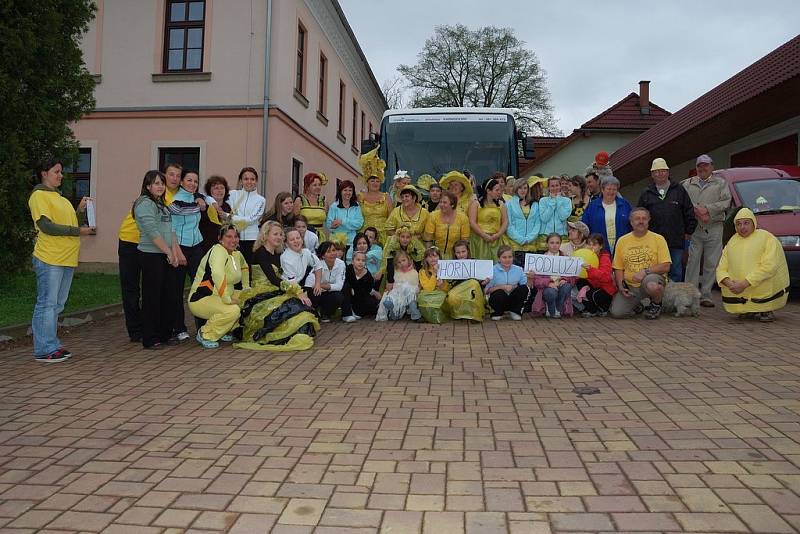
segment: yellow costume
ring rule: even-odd
[[[467,214],[469,206],[474,197],[473,192],[473,188],[470,182],[465,175],[457,171],[451,171],[444,176],[440,181],[440,184],[443,190],[449,190],[449,185],[453,182],[458,182],[465,188],[459,199],[456,208],[460,212]]]
[[[437,210],[428,215],[423,237],[424,241],[433,241],[434,245],[438,248],[442,259],[453,259],[453,246],[456,241],[469,239],[470,235],[470,228],[468,220],[465,214],[456,211],[454,221],[449,224],[442,221],[442,212]]]
[[[229,253],[222,245],[218,244],[212,247],[201,260],[189,294],[189,308],[193,316],[208,320],[201,328],[200,332],[204,340],[216,341],[233,329],[240,317],[240,307],[231,301],[234,294],[234,285],[240,282],[246,285],[249,278],[249,267],[239,250]]]
[[[420,196],[418,191],[411,185],[402,187],[400,193],[401,197],[404,192],[411,192],[416,195],[416,203],[417,213],[410,217],[404,210],[402,206],[398,206],[393,209],[386,222],[386,229],[387,233],[392,233],[402,226],[409,226],[414,237],[421,238],[424,232],[427,219],[430,213],[419,204]]]
[[[327,214],[325,206],[325,200],[324,196],[320,195],[315,205],[310,203],[310,202],[306,196],[301,194],[299,196],[301,203],[300,215],[303,215],[308,221],[308,225],[315,228],[319,233],[323,230],[326,220]]]
[[[488,234],[494,234],[498,232],[502,224],[501,204],[500,206],[489,203],[484,207],[478,206],[477,219],[477,224],[482,230]],[[473,233],[470,237],[470,249],[472,257],[476,259],[497,260],[497,250],[503,242],[502,238],[496,240],[492,242],[485,241],[480,235]]]
[[[715,276],[721,288],[724,308],[731,313],[762,313],[776,310],[786,306],[790,281],[786,257],[781,244],[770,232],[756,228],[756,218],[750,209],[742,208],[733,220],[752,219],[755,231],[745,238],[735,233],[724,248]],[[735,294],[720,282],[727,278],[736,281],[747,280],[751,285],[739,294]]]
[[[384,247],[381,265],[379,272],[386,273],[388,262],[393,260],[396,251],[400,250],[402,248],[397,236],[391,236]],[[411,257],[414,262],[421,262],[424,255],[425,249],[421,241],[413,236],[408,246],[404,249]]]
[[[419,282],[420,286],[423,291],[432,291],[437,290],[438,277],[436,273],[429,275],[424,268],[419,270]],[[448,281],[445,281],[442,288],[439,288],[440,291],[447,291],[449,287]]]
[[[364,224],[361,230],[362,232],[368,227],[374,227],[378,230],[380,243],[386,244],[386,224],[388,217],[386,210],[386,199],[388,194],[384,192],[380,194],[380,201],[375,203],[369,202],[364,198],[364,193],[358,193],[358,200],[364,219]]]
[[[483,321],[485,313],[485,298],[484,291],[479,282],[473,278],[461,281],[454,281],[448,292],[446,302],[446,308],[448,312],[453,319],[466,319],[476,321]]]

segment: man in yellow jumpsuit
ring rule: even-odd
[[[742,208],[734,218],[736,233],[724,248],[716,273],[716,278],[721,288],[724,308],[727,312],[738,314],[740,318],[751,318],[766,322],[774,321],[773,311],[785,307],[788,297],[790,279],[785,255],[780,242],[775,236],[766,230],[758,229],[755,216],[749,208]]]

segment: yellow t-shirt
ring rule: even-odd
[[[52,223],[69,226],[78,227],[77,215],[71,203],[57,191],[38,189],[31,194],[28,202],[33,221],[37,231],[37,236],[33,256],[41,261],[50,265],[69,267],[76,267],[78,263],[80,236],[57,236],[45,234],[38,227],[37,221],[43,216],[47,217]]]
[[[419,283],[423,291],[433,291],[437,289],[437,285],[438,281],[436,274],[429,275],[425,269],[420,269],[419,274]],[[448,288],[448,284],[449,283],[445,282],[442,290],[447,292]]]
[[[631,287],[639,287],[640,283],[632,279],[634,274],[644,269],[663,263],[671,263],[670,253],[665,239],[661,235],[649,230],[643,237],[636,237],[632,232],[622,236],[617,242],[613,262],[613,268],[623,270],[626,283]]]
[[[130,211],[128,211],[119,228],[118,235],[119,240],[131,243],[139,244],[140,239],[140,234],[136,223]]]

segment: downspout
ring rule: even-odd
[[[267,192],[267,159],[269,134],[268,113],[270,101],[270,92],[269,88],[270,80],[271,29],[272,13],[273,0],[267,0],[266,24],[265,37],[265,57],[264,88],[262,130],[262,157],[260,188],[260,194],[266,198]]]

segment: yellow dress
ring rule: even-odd
[[[411,231],[414,237],[421,238],[424,232],[427,219],[429,215],[428,211],[417,204],[418,210],[414,217],[409,217],[405,212],[401,206],[394,208],[388,218],[386,224],[386,232],[394,232],[399,228],[406,225],[411,227]]]
[[[478,206],[477,221],[478,225],[485,233],[494,234],[498,232],[502,223],[501,206],[490,204],[484,207]],[[490,243],[485,241],[480,235],[473,233],[470,237],[470,246],[471,256],[476,259],[497,260],[497,251],[503,242],[503,239],[498,239]]]
[[[388,217],[386,213],[386,203],[387,193],[381,193],[381,201],[374,203],[365,200],[363,193],[358,193],[358,199],[364,219],[364,224],[361,230],[362,232],[369,227],[374,227],[378,230],[379,236],[379,240],[381,244],[386,244],[387,240],[386,231],[386,224]]]
[[[317,205],[311,204],[307,197],[304,195],[299,195],[301,202],[301,206],[300,215],[303,215],[308,221],[308,226],[313,227],[320,235],[320,240],[323,240],[323,233],[327,215],[324,196],[320,195],[316,204]]]
[[[424,241],[433,241],[434,245],[438,248],[442,259],[453,259],[453,247],[455,242],[462,239],[467,240],[470,236],[470,228],[467,216],[463,213],[456,211],[454,221],[449,224],[442,222],[442,211],[436,210],[428,216],[423,237]]]

